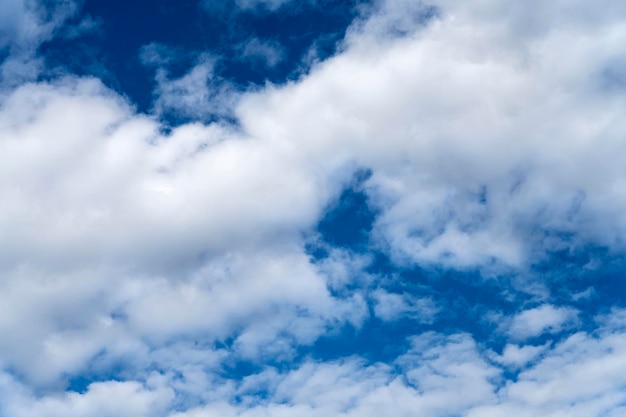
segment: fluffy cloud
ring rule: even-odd
[[[272,354],[290,356],[295,346],[310,344],[329,328],[348,322],[358,326],[368,309],[359,293],[336,298],[327,291],[326,280],[336,279],[311,263],[304,250],[301,233],[315,223],[326,199],[338,186],[325,184],[314,171],[302,170],[301,158],[295,151],[245,136],[228,126],[192,124],[180,127],[167,136],[160,133],[157,121],[133,113],[131,106],[96,80],[68,78],[54,83],[26,84],[4,97],[0,116],[2,152],[0,190],[3,203],[0,213],[3,251],[0,260],[5,315],[0,327],[10,335],[0,345],[4,364],[32,383],[48,386],[68,374],[79,374],[93,360],[127,362],[178,337],[196,337],[208,344],[233,337],[233,351],[240,357],[257,358]]]
[[[434,1],[431,6],[409,1],[389,0],[353,24],[338,54],[315,66],[298,81],[235,94],[215,80],[213,62],[204,56],[180,79],[158,69],[154,116],[137,114],[131,104],[95,79],[71,77],[3,88],[0,99],[0,316],[3,413],[14,416],[46,415],[319,416],[413,415],[418,408],[425,416],[462,415],[617,415],[625,400],[623,315],[618,310],[599,320],[595,333],[575,333],[564,340],[539,346],[524,343],[538,336],[549,337],[576,326],[577,310],[545,304],[505,318],[502,329],[511,339],[499,353],[466,334],[428,333],[412,337],[409,352],[385,363],[354,357],[321,363],[312,358],[298,358],[299,349],[347,325],[358,329],[371,313],[386,322],[404,316],[427,324],[437,318],[436,302],[385,289],[367,269],[373,259],[332,248],[324,260],[314,260],[305,248],[325,210],[360,168],[373,173],[362,187],[377,217],[369,239],[374,248],[386,252],[395,265],[477,269],[503,265],[525,273],[552,251],[575,251],[590,243],[622,254],[626,217],[623,72],[620,67],[626,48],[625,7],[615,0],[595,9],[582,1],[504,5],[494,1]],[[2,33],[2,47],[11,49],[1,71],[32,58],[37,45],[52,35],[62,18],[40,21],[26,3],[13,2],[22,19]],[[265,368],[244,379],[226,376],[224,369],[242,360],[260,364],[294,360],[296,369]],[[158,117],[169,112],[205,122],[215,115],[233,116],[236,122],[186,123],[166,134]],[[65,392],[73,377],[97,380],[84,392]],[[12,21],[10,8],[0,7],[0,22]],[[21,41],[31,51],[25,55],[11,45]],[[161,56],[143,56],[159,67]]]
[[[620,415],[624,399],[624,332],[611,327],[601,327],[596,334],[577,333],[549,348],[544,346],[542,356],[534,355],[514,380],[504,380],[502,369],[489,361],[488,354],[470,336],[463,334],[444,336],[429,333],[413,338],[411,349],[391,364],[368,363],[356,357],[328,363],[306,362],[296,369],[283,372],[270,368],[246,378],[228,389],[229,394],[237,398],[236,402],[225,399],[171,415],[176,417],[201,416],[240,416],[263,415],[274,417],[298,414],[309,416],[337,415],[356,417],[376,416],[383,412],[401,416],[412,416],[417,408],[425,416],[463,415],[474,416],[482,415],[493,416],[505,414],[517,417],[541,414],[551,416]]]
[[[277,140],[294,142],[313,158],[328,161],[348,160],[373,170],[369,191],[381,213],[375,230],[398,261],[444,263],[464,267],[496,261],[519,266],[541,253],[588,242],[619,246],[621,187],[624,174],[620,164],[623,96],[606,90],[606,71],[623,51],[624,26],[613,17],[593,25],[577,25],[578,4],[570,5],[572,16],[545,26],[526,25],[524,31],[513,32],[526,9],[511,8],[489,24],[475,15],[482,6],[452,2],[439,5],[439,12],[426,24],[414,24],[412,34],[398,38],[380,28],[400,15],[422,16],[419,3],[412,14],[404,11],[409,5],[392,1],[382,14],[354,27],[348,36],[345,52],[318,66],[301,82],[245,98],[238,111],[244,127],[254,136],[271,136]]]
[[[494,355],[493,358],[496,362],[513,369],[518,369],[524,367],[538,357],[542,353],[545,351],[548,346],[538,346],[528,345],[520,346],[512,344],[507,344],[501,355]]]
[[[313,223],[323,203],[319,196],[329,193],[311,172],[302,171],[294,152],[242,136],[228,127],[191,125],[183,126],[166,137],[158,134],[158,125],[147,117],[131,115],[129,106],[94,80],[67,80],[67,84],[23,86],[5,100],[0,122],[2,126],[2,199],[9,203],[2,206],[3,241],[12,249],[3,253],[2,258],[5,263],[38,262],[71,262],[124,259],[144,266],[155,262],[192,260],[241,245],[253,246],[273,237],[276,241]]]
[[[152,416],[156,413],[162,413],[166,406],[171,402],[173,394],[170,389],[159,384],[157,376],[145,386],[136,382],[118,382],[112,381],[92,384],[85,394],[69,393],[56,397],[49,397],[38,399],[26,393],[16,382],[11,380],[9,376],[3,375],[0,383],[5,397],[0,409],[3,413],[19,417],[43,416],[48,417],[73,416],[97,416],[114,415],[122,417],[131,416]]]
[[[567,326],[571,326],[575,324],[577,320],[577,311],[571,308],[562,307],[558,308],[551,305],[543,305],[538,307],[520,312],[512,318],[508,332],[513,338],[520,339],[524,339],[539,336],[545,333],[558,333]]]

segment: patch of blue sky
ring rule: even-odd
[[[39,53],[46,61],[47,70],[41,77],[48,80],[61,74],[91,75],[102,79],[107,85],[125,96],[142,112],[152,112],[154,103],[156,83],[155,72],[158,68],[164,68],[171,79],[180,78],[193,69],[201,55],[209,55],[215,62],[215,75],[218,84],[226,83],[237,90],[247,90],[267,83],[280,84],[297,79],[315,62],[326,59],[335,52],[347,29],[366,2],[321,0],[313,2],[290,2],[278,10],[242,8],[235,1],[225,1],[213,6],[192,1],[174,2],[165,0],[128,2],[97,0],[84,1],[81,12],[72,16],[60,34],[41,45]],[[149,63],[141,59],[142,51],[151,46],[160,48],[162,55],[160,62]],[[194,119],[173,113],[163,115],[169,124],[178,125]]]
[[[381,289],[391,294],[428,297],[438,309],[431,323],[404,312],[391,321],[383,321],[375,315],[375,300],[370,299],[370,316],[359,329],[347,324],[340,332],[321,337],[310,352],[319,359],[330,360],[356,353],[375,362],[393,360],[406,349],[410,336],[432,330],[446,334],[469,333],[489,349],[501,351],[512,338],[501,324],[517,313],[546,303],[576,309],[578,320],[563,328],[541,331],[528,337],[525,342],[535,345],[557,342],[580,330],[593,331],[596,317],[617,306],[624,306],[626,287],[621,276],[623,269],[621,256],[610,256],[605,248],[586,246],[575,250],[569,247],[549,253],[526,273],[513,272],[494,274],[480,269],[468,270],[445,269],[428,265],[400,268],[391,261],[385,252],[371,243],[370,232],[377,215],[376,209],[370,208],[363,184],[369,176],[361,173],[339,196],[316,228],[322,245],[311,245],[310,252],[315,260],[323,259],[333,247],[357,254],[366,254],[370,261],[362,272],[375,276],[366,292]],[[363,290],[362,284],[355,281],[349,289]],[[546,291],[538,294],[534,290],[536,285]],[[558,238],[566,241],[569,235],[561,233]],[[484,202],[486,190],[477,197]]]
[[[315,230],[319,233],[320,243],[333,247],[346,248],[353,252],[371,251],[370,235],[376,216],[376,210],[369,203],[367,194],[363,188],[364,184],[372,174],[366,170],[356,171],[350,184],[341,193],[317,225]]]

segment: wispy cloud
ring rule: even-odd
[[[42,60],[37,54],[37,50],[42,43],[51,39],[62,26],[66,20],[78,12],[78,3],[72,0],[54,1],[48,2],[44,5],[36,1],[22,0],[10,0],[0,5],[0,51],[5,50],[7,55],[0,64],[0,86],[7,87],[14,87],[23,82],[35,80],[44,68]]]
[[[282,48],[278,43],[267,41],[263,41],[257,38],[253,38],[246,43],[242,45],[241,55],[242,59],[251,61],[254,64],[270,67],[274,67],[280,63],[283,58],[284,52]]]

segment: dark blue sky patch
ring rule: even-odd
[[[89,376],[85,375],[78,375],[69,379],[67,389],[67,391],[75,392],[83,395],[87,391],[90,384],[97,381],[95,379]]]
[[[68,374],[64,377],[67,386],[66,391],[71,391],[79,393],[85,393],[88,389],[90,384],[99,382],[110,381],[121,381],[134,378],[131,375],[133,367],[128,364],[123,358],[111,358],[106,350],[102,350],[88,361],[88,366],[80,372],[75,374]]]
[[[538,278],[542,279],[548,287],[556,304],[572,306],[579,309],[583,327],[589,330],[595,328],[594,316],[601,314],[606,314],[614,307],[626,307],[626,281],[624,281],[624,272],[626,268],[626,263],[621,256],[610,253],[606,248],[598,247],[586,247],[573,251],[562,251],[555,253],[544,263],[538,267]]]
[[[368,250],[369,235],[377,214],[369,205],[367,195],[362,188],[365,181],[370,177],[371,173],[365,169],[355,174],[350,185],[343,190],[337,201],[333,203],[319,223],[316,228],[321,240],[329,245],[351,250],[355,252],[362,252]]]
[[[407,337],[420,333],[420,327],[415,325],[413,321],[402,320],[392,323],[385,323],[375,318],[371,318],[359,329],[347,324],[339,334],[323,336],[317,340],[310,350],[310,354],[316,359],[323,361],[330,361],[354,355],[358,355],[372,362],[391,362],[400,354],[404,354],[410,345]]]
[[[511,316],[518,310],[524,300],[507,300],[502,295],[506,285],[494,280],[488,280],[476,273],[447,272],[416,269],[412,271],[398,271],[391,268],[387,271],[390,277],[381,279],[377,288],[396,294],[402,294],[417,298],[430,298],[438,309],[433,320],[423,320],[418,316],[403,314],[397,320],[384,321],[375,316],[375,300],[370,302],[370,315],[360,329],[350,325],[344,326],[339,333],[326,335],[318,340],[310,350],[313,357],[323,360],[332,360],[353,354],[358,354],[374,362],[380,361],[389,362],[405,352],[409,345],[408,338],[432,330],[445,334],[454,334],[460,332],[472,334],[478,340],[503,345],[504,336],[496,332],[498,324],[485,318],[490,314],[497,313]]]
[[[613,306],[626,306],[626,288],[623,281],[624,262],[602,257],[602,250],[591,256],[594,251],[584,251],[577,257],[557,254],[538,270],[529,273],[532,277],[546,285],[551,294],[548,299],[537,299],[536,293],[515,290],[515,275],[507,274],[497,277],[485,277],[478,271],[462,271],[427,268],[398,269],[381,253],[375,253],[375,270],[380,277],[369,291],[379,288],[394,294],[404,294],[417,298],[430,298],[439,309],[431,323],[405,315],[393,321],[382,321],[374,315],[374,303],[370,302],[370,315],[360,329],[347,325],[338,334],[330,334],[319,339],[312,348],[311,355],[322,360],[332,360],[343,356],[357,353],[373,361],[390,361],[407,348],[406,338],[432,330],[445,334],[466,333],[470,334],[487,348],[499,352],[512,341],[507,332],[507,320],[522,311],[548,303],[558,307],[567,307],[579,310],[578,323],[568,325],[557,331],[550,330],[529,339],[525,342],[535,345],[561,341],[579,330],[593,331],[596,327],[595,318],[598,314],[606,314]],[[595,260],[596,269],[589,269],[590,257]],[[567,270],[578,271],[576,277],[567,274]],[[597,303],[598,297],[604,303]]]
[[[139,57],[141,47],[153,43],[161,43],[174,46],[180,46],[186,50],[204,50],[217,48],[218,40],[212,32],[213,27],[194,1],[173,2],[166,0],[121,2],[123,1],[86,0],[82,15],[89,16],[100,24],[97,39],[78,39],[72,44],[66,46],[67,50],[75,48],[82,42],[97,55],[98,60],[110,75],[105,81],[116,90],[128,96],[137,106],[140,111],[148,111],[151,107],[154,84],[152,70],[144,66]]]
[[[516,294],[516,298],[510,299],[505,296],[510,284],[506,277],[499,279],[486,278],[477,271],[465,272],[450,270],[424,269],[416,268],[412,271],[403,271],[394,286],[395,289],[411,293],[416,291],[411,289],[415,287],[422,296],[429,295],[440,309],[436,316],[435,329],[450,335],[457,332],[469,333],[478,340],[489,342],[496,342],[499,337],[496,331],[499,324],[491,320],[491,316],[498,314],[507,316],[515,313],[525,301],[523,294]]]
[[[626,305],[626,289],[622,277],[624,262],[611,256],[605,249],[574,246],[550,252],[521,277],[512,269],[501,269],[495,274],[478,268],[466,271],[431,267],[397,267],[385,253],[371,246],[368,236],[377,214],[368,204],[368,197],[361,187],[370,174],[362,170],[343,191],[316,228],[322,244],[308,246],[308,250],[314,262],[326,258],[333,248],[366,254],[373,259],[364,272],[379,277],[367,289],[360,286],[348,287],[334,296],[347,297],[354,291],[364,291],[367,295],[378,288],[394,294],[405,294],[411,297],[431,299],[439,309],[432,322],[422,321],[418,318],[403,314],[396,320],[384,321],[374,315],[375,302],[369,298],[370,314],[360,328],[348,324],[322,337],[310,347],[302,347],[299,354],[324,361],[357,354],[373,362],[389,362],[405,352],[409,345],[408,338],[430,331],[446,334],[469,333],[485,347],[499,353],[509,343],[516,342],[507,334],[507,322],[519,312],[548,303],[558,307],[570,307],[580,310],[578,323],[555,331],[549,330],[523,342],[535,345],[562,341],[576,331],[585,330],[591,332],[597,326],[594,316],[607,312],[613,306]],[[547,299],[540,299],[530,287],[537,283],[545,286],[549,293]],[[489,197],[484,189],[477,197],[483,204]],[[571,236],[564,232],[555,232],[561,240],[571,240]],[[597,297],[604,301],[600,304],[596,303]],[[520,289],[515,286],[529,285]]]
[[[291,2],[277,11],[238,9],[233,1],[220,2],[220,7],[203,7],[201,2],[160,0],[123,2],[118,0],[85,0],[82,11],[70,19],[58,36],[40,46],[39,54],[46,59],[47,70],[41,79],[50,79],[66,73],[95,76],[102,79],[107,85],[130,99],[141,112],[150,112],[154,101],[155,65],[145,65],[141,58],[142,48],[151,45],[159,45],[173,53],[163,65],[172,79],[182,76],[194,66],[201,54],[208,54],[216,59],[215,78],[243,90],[270,82],[276,84],[299,78],[311,62],[325,59],[332,55],[358,11],[358,6],[369,2],[356,0],[347,1],[321,0],[314,2]],[[261,48],[273,47],[278,55],[274,58],[262,57],[254,53]],[[170,123],[180,124],[189,120],[171,117]],[[268,64],[264,59],[274,60]]]
[[[368,206],[368,198],[361,186],[370,174],[363,170],[344,190],[316,228],[323,244],[310,246],[309,252],[315,261],[327,257],[331,248],[336,247],[356,253],[365,253],[373,259],[364,272],[378,277],[368,290],[359,286],[345,288],[341,294],[332,294],[344,297],[349,295],[344,291],[365,291],[369,293],[377,289],[418,299],[431,299],[438,309],[432,322],[424,321],[406,314],[393,321],[383,321],[374,315],[375,301],[370,299],[370,315],[360,329],[347,325],[337,334],[330,334],[318,340],[311,350],[313,356],[322,360],[331,360],[346,355],[357,353],[374,361],[390,361],[407,348],[406,340],[411,336],[432,330],[446,334],[467,333],[496,351],[500,351],[510,341],[501,322],[523,310],[537,305],[533,291],[520,291],[514,287],[516,277],[512,270],[502,270],[497,274],[490,272],[484,274],[481,268],[466,271],[437,267],[399,267],[392,262],[385,253],[373,248],[369,241],[369,234],[377,213]],[[561,252],[554,252],[549,259],[529,274],[543,282],[547,274],[562,272],[561,265],[568,269],[568,264]],[[568,336],[569,329],[564,329],[561,333],[539,336],[531,343],[539,343]],[[554,305],[572,305],[561,300],[555,291]],[[486,188],[476,198],[484,203],[488,198]],[[592,323],[590,314],[582,323]],[[564,292],[571,294],[571,287]]]

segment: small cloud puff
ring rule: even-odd
[[[264,67],[271,68],[275,67],[283,60],[284,54],[284,50],[278,43],[259,39],[260,38],[254,38],[241,45],[241,59],[248,61],[253,65],[260,65]]]
[[[275,11],[293,0],[236,0],[236,4],[242,9],[247,10],[264,9],[270,11]]]
[[[523,340],[547,334],[553,334],[558,333],[570,326],[576,324],[578,320],[578,311],[572,308],[566,307],[557,307],[547,304],[535,308],[523,311],[512,318],[508,326],[507,333],[514,339],[519,340]]]
[[[508,368],[514,369],[518,369],[526,367],[530,363],[537,359],[544,351],[549,348],[549,344],[539,346],[507,344],[500,355],[493,353],[492,360]]]
[[[374,301],[374,312],[375,316],[384,321],[393,321],[404,317],[418,320],[423,323],[432,323],[440,309],[431,298],[419,298],[405,293],[401,294],[388,292],[382,289],[378,289],[371,294]]]

